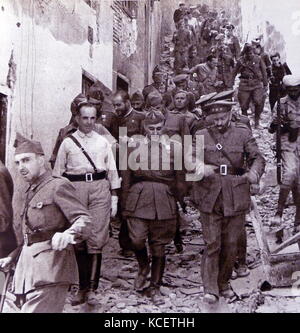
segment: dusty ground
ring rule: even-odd
[[[86,305],[74,307],[67,304],[64,312],[128,313],[195,313],[219,312],[232,313],[300,312],[300,293],[294,294],[292,288],[279,288],[263,292],[259,288],[261,282],[264,278],[257,241],[251,222],[248,216],[247,232],[248,236],[248,254],[247,259],[251,273],[249,277],[232,281],[232,286],[237,295],[237,299],[231,303],[227,303],[222,297],[218,306],[210,307],[202,303],[203,291],[200,273],[201,254],[203,249],[203,243],[200,220],[196,218],[186,227],[186,233],[184,237],[185,248],[183,254],[176,254],[172,243],[167,249],[167,260],[164,278],[164,284],[161,288],[162,293],[165,297],[165,304],[159,307],[152,305],[149,299],[133,290],[133,283],[137,268],[137,263],[133,257],[126,258],[117,254],[120,249],[115,235],[110,240],[103,255],[104,258],[99,290],[99,306],[91,307]],[[267,171],[262,182],[262,193],[256,197],[259,210],[265,230],[268,234],[275,230],[269,229],[269,222],[275,212],[278,193],[278,186],[276,186],[276,178],[274,154],[272,150],[274,139],[266,129],[258,131],[254,130],[254,134],[261,150],[265,155],[267,162]],[[165,40],[161,61],[162,65],[169,71],[172,64],[172,46],[169,35]],[[291,230],[295,208],[291,206],[285,210],[284,223],[288,234]],[[267,102],[262,119],[262,125],[267,126],[270,120],[270,110]],[[191,208],[190,214],[192,215],[196,212]]]

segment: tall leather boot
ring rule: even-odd
[[[91,268],[91,263],[90,256],[84,251],[75,251],[75,253],[79,274],[79,290],[77,294],[72,298],[71,305],[74,306],[84,303],[86,299],[86,294],[88,290],[89,284],[89,280]]]
[[[285,185],[281,185],[280,188],[279,196],[278,201],[277,211],[271,223],[271,226],[280,226],[285,205],[287,198],[291,189],[290,187]]]
[[[139,270],[134,282],[134,289],[137,291],[142,291],[145,289],[147,281],[147,277],[150,271],[149,259],[148,258],[147,248],[145,247],[144,249],[135,251],[135,255],[138,262]]]
[[[99,283],[101,267],[102,255],[101,253],[99,254],[88,254],[91,258],[91,264],[92,262],[91,268],[91,272],[89,280],[89,286],[88,291],[86,295],[86,300],[89,305],[94,305],[98,304],[98,299],[96,293]]]
[[[176,250],[177,253],[182,253],[183,251],[183,243],[182,236],[180,230],[180,226],[181,220],[180,222],[180,217],[177,215],[176,229],[174,239],[174,243]]]
[[[149,290],[149,295],[154,305],[158,306],[164,304],[165,302],[160,292],[160,284],[161,286],[165,265],[165,256],[161,257],[157,257],[153,256],[152,258],[151,271],[151,280]]]

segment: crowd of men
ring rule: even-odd
[[[247,276],[249,272],[246,263],[247,236],[245,226],[245,217],[251,206],[250,196],[257,193],[260,179],[265,170],[265,160],[252,134],[252,126],[248,117],[249,109],[253,104],[255,130],[262,130],[259,121],[264,108],[268,86],[270,90],[269,97],[272,110],[282,104],[282,117],[275,116],[269,131],[276,131],[282,127],[282,141],[283,176],[275,222],[280,224],[284,206],[289,191],[294,190],[296,207],[295,228],[300,224],[300,204],[298,168],[299,164],[297,147],[300,109],[300,78],[292,74],[286,64],[281,64],[279,53],[268,55],[264,52],[261,39],[256,39],[242,47],[234,33],[235,27],[229,21],[224,10],[210,10],[207,5],[188,7],[181,3],[174,13],[175,32],[173,37],[174,51],[173,86],[167,87],[170,79],[159,65],[153,69],[153,83],[129,95],[127,91],[119,90],[111,94],[108,100],[113,110],[103,110],[103,104],[108,101],[97,82],[86,93],[77,95],[71,103],[71,122],[60,130],[50,159],[51,169],[47,168],[47,158],[40,143],[24,137],[18,133],[15,144],[15,163],[20,174],[29,185],[25,195],[19,223],[22,227],[23,239],[17,246],[11,226],[13,182],[6,168],[1,164],[0,175],[1,186],[0,243],[1,257],[0,266],[12,281],[3,298],[3,312],[62,312],[71,285],[79,284],[79,291],[72,295],[71,305],[87,303],[94,306],[102,296],[97,294],[101,270],[103,248],[108,243],[112,218],[120,223],[119,242],[124,251],[133,251],[139,266],[133,288],[138,292],[143,292],[156,305],[164,304],[164,299],[160,292],[166,261],[165,247],[173,241],[178,253],[184,251],[180,225],[186,211],[186,196],[201,213],[202,232],[205,248],[200,268],[204,290],[203,301],[210,304],[217,303],[220,297],[232,299],[235,295],[230,285],[230,279]],[[239,83],[237,95],[238,103],[234,102],[235,77],[239,74]],[[199,153],[199,137],[203,138],[204,145]]]

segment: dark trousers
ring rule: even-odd
[[[245,223],[245,214],[232,217],[224,217],[222,198],[220,195],[215,205],[213,212],[209,214],[205,213],[201,213],[201,218],[203,234],[203,238],[206,244],[201,264],[201,273],[205,293],[213,294],[219,297],[219,291],[226,289],[228,282],[231,277],[237,254],[237,244],[243,230]]]
[[[129,233],[129,236],[132,242],[133,248],[136,252],[137,251],[144,249],[146,245],[146,241],[148,240],[149,245],[152,256],[159,257],[163,257],[165,254],[165,246],[170,243],[173,239],[175,235],[176,227],[176,219],[164,220],[147,220],[133,217],[129,217],[127,220]]]
[[[252,101],[254,105],[255,109],[255,119],[259,119],[264,107],[264,103],[265,99],[264,92],[263,88],[259,87],[252,90],[239,90],[238,93],[238,99],[242,112],[242,114],[247,116],[247,112],[250,106],[250,102]]]
[[[278,87],[274,87],[270,86],[269,89],[269,101],[271,109],[272,111],[277,101],[279,96],[279,92]]]

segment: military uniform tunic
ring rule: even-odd
[[[149,244],[153,256],[162,257],[164,254],[164,246],[174,238],[176,227],[177,208],[176,201],[182,202],[185,191],[184,174],[182,169],[176,170],[175,165],[176,162],[174,152],[178,149],[182,149],[181,143],[171,140],[162,141],[162,143],[152,142],[146,139],[132,143],[132,147],[128,149],[128,169],[121,172],[122,182],[122,198],[123,214],[128,220],[129,235],[133,243],[134,247],[138,250],[144,248],[145,244],[145,240],[149,237]],[[178,165],[182,165],[182,161],[180,151],[177,156],[177,161]],[[136,153],[136,164],[131,159],[132,153]]]
[[[49,171],[42,175],[28,188],[19,222],[21,226],[25,240],[22,246],[14,252],[13,256],[20,252],[16,267],[11,289],[6,298],[5,312],[62,312],[68,289],[71,284],[78,284],[78,272],[74,250],[72,244],[62,251],[52,250],[51,239],[38,242],[31,244],[27,243],[27,234],[33,235],[37,232],[62,232],[67,229],[74,234],[77,240],[83,241],[89,236],[90,230],[91,218],[86,209],[77,197],[75,189],[69,181],[63,178],[52,177]],[[22,297],[24,304],[20,309],[15,306],[17,298]]]
[[[230,174],[230,170],[240,169],[244,168],[246,158],[248,166],[260,177],[264,170],[265,162],[252,135],[250,130],[245,124],[232,122],[225,133],[221,133],[215,129],[211,129],[220,145],[228,154],[233,162],[231,162],[221,153],[220,146],[217,146],[208,129],[205,128],[196,132],[196,135],[204,135],[204,163],[217,166],[217,172],[209,177],[205,177],[200,181],[194,183],[193,195],[193,199],[201,213],[203,236],[206,245],[203,259],[201,265],[202,278],[204,286],[204,292],[218,296],[219,292],[228,288],[227,284],[231,276],[234,263],[236,258],[238,241],[242,234],[245,222],[245,215],[250,207],[250,185],[246,177]],[[219,171],[221,165],[226,165],[228,169],[229,174],[221,175]],[[203,163],[200,159],[198,163]]]

